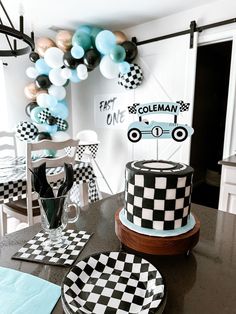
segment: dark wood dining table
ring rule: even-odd
[[[164,313],[169,314],[231,314],[236,313],[236,300],[235,296],[236,280],[236,216],[199,205],[192,204],[192,211],[199,219],[201,223],[200,240],[189,256],[184,255],[170,256],[158,256],[139,254],[156,266],[165,279],[167,291],[167,300]],[[86,206],[82,208],[80,217],[77,223],[67,227],[86,231],[94,234],[78,257],[78,261],[98,252],[124,250],[115,233],[115,213],[117,209],[123,207],[124,201],[124,194],[120,193]],[[46,265],[11,259],[12,255],[29,240],[41,229],[40,223],[10,234],[1,239],[0,246],[0,266],[7,267],[34,275],[60,285],[65,275],[68,271],[66,267]],[[63,310],[60,299],[52,314],[62,314]]]

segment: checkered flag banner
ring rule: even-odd
[[[97,154],[98,148],[98,144],[89,144],[87,145],[78,145],[77,149],[78,159],[81,160],[84,154],[85,155],[91,155],[93,159],[95,159]]]
[[[137,111],[136,107],[141,104],[137,103],[134,103],[132,106],[128,106],[128,110],[129,114],[136,114],[137,112]]]
[[[143,76],[142,69],[136,64],[131,64],[130,66],[130,70],[128,73],[124,74],[119,74],[118,79],[118,84],[126,88],[127,89],[133,89],[137,88],[141,84],[143,80]]]
[[[44,108],[41,112],[38,113],[38,117],[41,123],[45,123],[47,119],[47,118],[51,116],[50,110],[48,108]]]
[[[189,109],[190,103],[185,103],[182,101],[176,101],[176,104],[177,102],[180,106],[180,112],[188,111]]]
[[[122,252],[106,252],[93,255],[77,263],[69,272],[64,279],[62,285],[62,302],[65,313],[96,313],[141,313],[145,314],[157,312],[161,309],[165,300],[165,287],[162,276],[156,268],[146,260],[140,257]]]

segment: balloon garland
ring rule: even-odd
[[[119,31],[112,32],[98,27],[87,25],[82,25],[73,33],[66,30],[62,30],[57,33],[55,40],[45,37],[38,38],[36,41],[36,52],[31,52],[29,58],[35,64],[26,69],[26,75],[34,81],[25,86],[24,91],[26,98],[30,101],[25,108],[25,112],[32,122],[24,121],[19,123],[16,127],[16,135],[21,141],[40,140],[45,139],[64,140],[70,137],[66,132],[68,128],[67,116],[69,115],[68,106],[65,100],[66,94],[66,87],[70,82],[77,83],[88,78],[88,73],[99,67],[101,74],[108,79],[112,79],[117,78],[120,85],[128,89],[133,89],[138,87],[142,83],[143,77],[141,68],[136,64],[131,63],[137,56],[138,52],[136,44],[128,40],[126,36],[123,32]]]

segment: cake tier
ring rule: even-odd
[[[187,223],[190,212],[191,199],[192,183],[193,168],[184,164],[167,161],[162,161],[148,160],[146,161],[137,161],[129,162],[126,166],[125,202],[125,215],[128,220],[138,226],[158,230],[171,230],[185,226]]]

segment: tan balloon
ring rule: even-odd
[[[41,37],[36,40],[36,50],[41,57],[44,57],[44,55],[47,49],[53,47],[57,46],[56,45],[54,41],[47,37]]]
[[[116,37],[116,43],[119,44],[120,44],[128,40],[128,39],[124,33],[120,31],[115,31],[113,32]]]
[[[72,46],[72,36],[73,36],[72,32],[66,30],[62,30],[57,33],[55,41],[58,48],[65,52],[70,50]]]
[[[42,93],[48,94],[48,91],[43,89],[38,89],[36,95],[36,99],[39,94],[44,94]]]
[[[26,97],[30,100],[35,100],[37,96],[38,93],[42,91],[42,89],[38,89],[35,83],[33,82],[31,83],[26,86],[25,85],[24,92]]]

